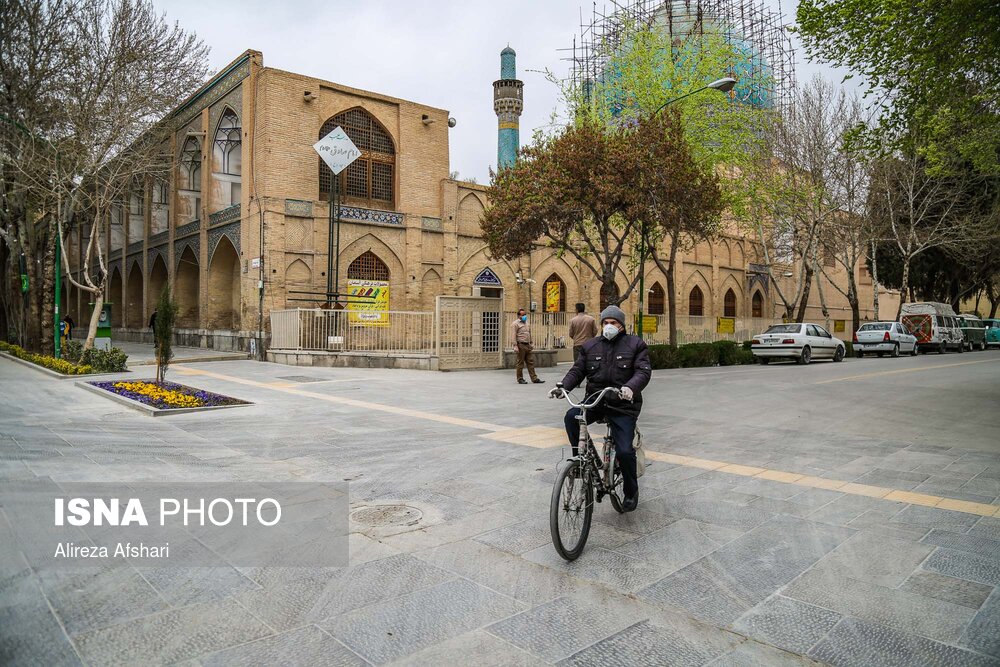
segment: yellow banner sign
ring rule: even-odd
[[[736,319],[729,317],[717,317],[717,333],[724,334],[735,334],[735,325]]]
[[[642,317],[642,330],[643,334],[654,334],[658,332],[658,318],[655,316],[647,316]],[[639,319],[638,314],[635,317],[635,330],[638,331]]]
[[[557,282],[547,282],[545,285],[545,312],[558,312],[560,309],[561,293],[561,283]]]
[[[846,320],[834,320],[834,332],[845,332],[846,328]]]
[[[348,307],[350,323],[366,326],[384,327],[389,325],[389,283],[385,281],[357,280],[349,280],[347,289],[349,302]]]

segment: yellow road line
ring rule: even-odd
[[[875,372],[820,381],[813,383],[819,385],[837,382],[846,381],[904,373],[927,371],[936,370],[942,368],[946,368],[1000,361],[1000,357],[992,359],[953,363],[895,370]]]
[[[1000,516],[1000,506],[990,505],[932,495],[904,491],[751,466],[654,451],[646,448],[646,457],[651,460],[756,478],[794,484],[800,486],[833,490],[852,495],[858,495],[945,509],[983,516]],[[482,438],[537,448],[553,448],[566,444],[563,429],[546,426],[516,428],[422,411],[296,389],[283,383],[275,382],[266,383],[204,370],[176,366],[175,370],[186,375],[201,375],[231,382],[344,405],[470,428],[490,433]],[[976,361],[947,365],[952,366],[986,362]],[[903,371],[887,371],[893,373],[926,369],[907,369]]]

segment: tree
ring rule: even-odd
[[[10,244],[11,232],[22,233],[44,221],[51,249],[56,233],[62,238],[62,261],[70,283],[92,296],[95,305],[84,348],[92,347],[108,275],[102,248],[111,207],[131,184],[168,171],[172,159],[164,152],[170,122],[158,120],[205,80],[207,48],[193,35],[170,23],[146,0],[12,0],[10,4],[11,30],[4,29],[4,65],[0,70],[5,88],[16,92],[3,98],[4,114],[27,129],[27,135],[5,131],[3,158],[4,188],[24,204],[5,208],[3,237]],[[79,279],[70,274],[66,234],[73,232],[83,248],[83,265]],[[54,276],[56,259],[52,254],[41,270]]]
[[[639,176],[627,214],[632,219],[639,220],[644,242],[655,264],[665,276],[667,284],[669,339],[671,345],[677,345],[675,270],[677,252],[685,242],[711,237],[717,234],[723,208],[720,180],[714,171],[697,162],[687,141],[677,111],[661,115],[641,124],[635,132],[633,139],[638,145],[642,160],[638,172]],[[665,257],[661,248],[663,239],[669,241]]]
[[[154,338],[156,349],[157,373],[157,383],[164,382],[169,363],[173,357],[172,346],[173,333],[178,309],[177,303],[173,300],[170,290],[169,284],[165,284],[159,296],[155,313],[154,332]]]
[[[878,99],[875,105],[881,116],[879,125],[866,135],[876,145],[888,136],[897,149],[916,128],[928,133],[924,147],[929,166],[951,159],[951,146],[980,173],[1000,173],[1000,153],[996,152],[1000,133],[1000,93],[995,83],[1000,77],[1000,13],[992,0],[913,0],[905,3],[893,0],[800,0],[797,11],[797,30],[810,58],[848,68],[862,76]]]
[[[523,149],[516,164],[493,174],[488,193],[491,203],[482,220],[483,234],[493,256],[510,260],[531,251],[537,241],[542,238],[553,248],[572,255],[600,281],[602,304],[618,304],[630,294],[638,279],[633,279],[622,295],[616,282],[629,240],[635,229],[635,221],[627,219],[624,215],[636,177],[637,158],[627,129],[608,130],[586,119],[550,137],[537,136],[533,144]]]

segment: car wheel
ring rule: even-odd
[[[914,343],[910,352],[911,357],[912,356],[917,356],[919,350],[918,349],[917,345]]]
[[[809,364],[811,360],[811,349],[807,346],[805,346],[802,351],[800,356],[796,360],[798,364],[805,365]]]
[[[766,365],[770,362],[770,358],[765,357],[761,357],[760,359],[759,357],[759,363],[762,365]]]
[[[839,345],[833,357],[833,362],[839,362],[843,361],[846,353],[846,349]]]
[[[858,358],[863,358],[864,354],[864,352],[859,350],[857,351],[855,351],[855,356]]]
[[[877,352],[876,354],[878,358],[883,358],[884,354],[883,352]]]
[[[960,353],[964,353],[965,351],[966,345],[964,341],[958,346],[958,347],[957,351]]]
[[[899,345],[897,342],[893,347],[891,354],[892,358],[898,358],[900,353],[899,349]]]

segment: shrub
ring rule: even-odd
[[[712,344],[715,348],[716,352],[716,357],[720,366],[725,366],[738,365],[741,363],[739,354],[742,350],[738,348],[736,343],[732,341],[717,341]]]
[[[98,372],[106,373],[113,372],[123,372],[127,370],[127,355],[121,350],[117,348],[111,348],[107,351],[93,348],[82,352],[80,359],[81,363],[90,365]]]
[[[659,369],[678,368],[677,349],[673,346],[666,344],[658,344],[649,346],[649,352],[652,369]]]
[[[62,349],[62,358],[68,361],[75,363],[78,363],[83,353],[83,344],[77,341],[69,340]]]
[[[678,348],[678,354],[680,362],[680,367],[684,368],[713,366],[718,364],[718,353],[713,343],[692,343],[683,345]]]
[[[742,349],[745,351],[750,352],[751,350],[752,344],[752,340],[742,341]]]
[[[16,345],[0,342],[0,350],[8,353],[21,359],[66,375],[79,375],[93,373],[94,369],[89,365],[84,364],[78,365],[65,360],[55,358],[51,356],[32,353]]]

